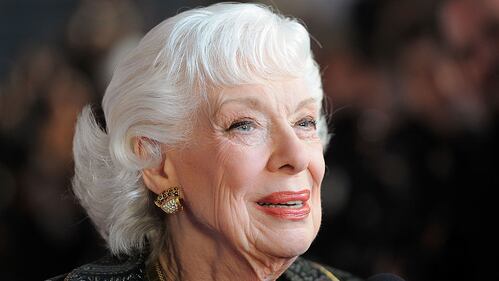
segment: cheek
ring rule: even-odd
[[[195,219],[205,225],[214,218],[216,210],[214,206],[218,203],[217,190],[215,183],[217,178],[221,173],[221,167],[216,161],[217,152],[216,147],[209,142],[205,142],[200,145],[196,145],[200,142],[193,141],[193,145],[188,148],[176,151],[170,155],[174,163],[176,174],[180,185],[182,189],[186,208],[186,211],[191,212]]]
[[[312,218],[314,226],[315,231],[318,231],[319,227],[321,223],[321,217],[322,213],[321,208],[321,184],[324,176],[325,170],[325,161],[323,156],[322,145],[320,149],[314,148],[311,153],[311,160],[309,168],[310,173],[314,183],[312,194],[313,209]]]
[[[314,144],[311,150],[311,159],[309,169],[311,175],[313,179],[315,184],[320,185],[324,177],[325,171],[325,161],[323,153],[322,145],[318,144]]]
[[[203,224],[223,232],[228,232],[226,224],[235,220],[243,220],[247,216],[245,207],[241,205],[246,203],[247,194],[257,189],[255,184],[265,166],[265,146],[251,146],[243,147],[228,141],[220,141],[215,145],[206,143],[205,146],[190,149],[182,153],[182,156],[177,158],[178,167],[177,172],[180,183],[184,191],[184,197],[194,216]],[[240,224],[235,222],[234,226]]]
[[[243,147],[232,144],[228,144],[225,150],[220,152],[224,160],[221,164],[225,173],[223,181],[223,185],[232,190],[232,192],[240,196],[244,196],[249,192],[254,191],[259,189],[255,185],[260,177],[265,168],[266,162],[266,155],[265,146],[251,146]]]
[[[218,201],[213,207],[214,209],[212,221],[216,229],[231,241],[236,247],[246,248],[250,247],[247,243],[249,238],[254,231],[251,227],[252,223],[248,206],[249,198],[260,189],[258,185],[259,180],[262,176],[262,172],[265,167],[265,153],[264,146],[243,146],[227,142],[220,151],[219,149],[216,165],[221,167],[222,174],[215,180],[214,185],[217,190],[214,195],[214,200]]]

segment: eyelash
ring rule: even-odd
[[[307,117],[302,119],[296,123],[299,126],[304,127],[310,128],[311,126],[314,129],[318,128],[317,127],[317,122],[314,118],[310,117]],[[303,125],[303,124],[307,124],[304,126]]]
[[[240,120],[233,122],[226,130],[227,132],[240,129],[241,131],[248,132],[256,126],[254,122],[250,120]],[[298,121],[295,125],[308,129],[313,127],[314,131],[317,127],[317,122],[314,118],[310,117],[306,117]]]
[[[245,131],[246,133],[250,129],[254,129],[255,125],[253,121],[247,120],[240,120],[232,123],[226,130],[227,131],[232,131],[238,129],[242,129],[242,128],[247,126],[248,130],[245,129],[241,131]]]

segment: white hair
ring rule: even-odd
[[[191,129],[199,104],[206,101],[206,96],[211,90],[223,87],[258,83],[286,77],[304,77],[318,103],[322,103],[323,93],[318,67],[312,56],[308,31],[297,20],[274,13],[268,7],[256,4],[224,3],[186,11],[164,21],[147,33],[136,48],[118,65],[103,98],[103,107],[106,123],[106,131],[99,127],[89,106],[85,107],[78,119],[74,140],[75,175],[73,181],[73,190],[113,254],[129,254],[135,250],[143,250],[148,240],[152,248],[163,242],[166,231],[162,216],[152,202],[152,193],[145,187],[141,177],[141,170],[158,164],[162,156],[161,145],[172,146],[188,143]],[[148,162],[134,154],[133,140],[138,137],[150,140],[145,142]],[[325,147],[328,141],[327,125],[323,113],[318,123],[320,136]]]

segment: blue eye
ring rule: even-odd
[[[250,130],[254,129],[254,125],[252,121],[244,120],[246,121],[238,121],[231,124],[227,131],[236,130],[247,132],[252,131]]]
[[[316,125],[316,121],[312,118],[305,118],[297,122],[297,125],[304,128],[311,128],[316,129],[317,123]]]

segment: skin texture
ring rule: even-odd
[[[209,103],[199,110],[191,141],[185,148],[167,148],[162,166],[142,171],[145,185],[157,194],[174,185],[181,185],[184,199],[184,211],[165,218],[170,236],[169,253],[160,259],[165,270],[174,272],[183,280],[230,280],[236,277],[243,280],[275,280],[298,256],[307,250],[319,230],[321,219],[320,186],[325,170],[323,150],[314,122],[319,116],[319,105],[312,97],[304,81],[300,79],[271,82],[264,86],[252,85],[232,87],[209,93]],[[258,208],[257,201],[273,192],[310,190],[310,212],[304,219],[292,220],[269,215]]]

